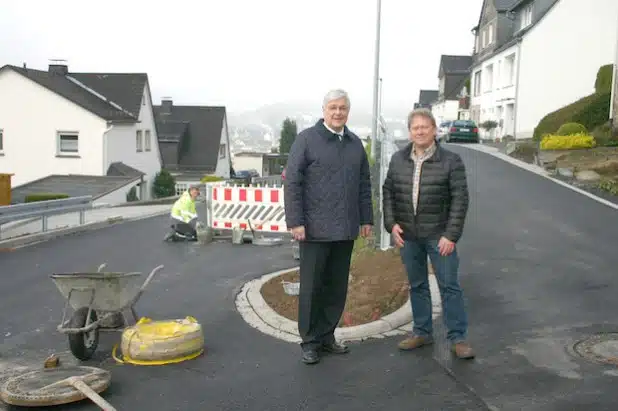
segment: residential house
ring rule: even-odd
[[[281,175],[283,169],[287,163],[288,154],[270,153],[246,152],[239,152],[234,155],[233,162],[234,171],[245,170],[255,169],[262,177],[277,175]]]
[[[147,73],[71,73],[65,62],[54,62],[45,71],[5,64],[0,70],[0,171],[13,174],[13,185],[18,192],[17,199],[43,188],[33,183],[45,180],[45,188],[64,194],[70,188],[73,195],[87,193],[110,202],[124,202],[129,191],[135,186],[139,199],[150,199],[152,182],[161,165]],[[75,186],[84,188],[83,179],[98,181],[99,191],[75,191]]]
[[[432,104],[432,111],[438,123],[445,121],[458,119],[461,117],[460,112],[460,100],[467,81],[469,77],[472,60],[472,56],[454,55],[441,55],[438,77],[439,81],[438,99]]]
[[[431,110],[433,103],[438,100],[439,90],[420,90],[419,95],[418,102],[414,104],[414,109],[422,108],[426,108]]]
[[[473,30],[475,37],[475,48],[472,72],[472,97],[471,108],[472,118],[481,123],[490,120],[498,122],[498,126],[493,135],[499,137],[510,135],[518,139],[531,138],[535,127],[545,115],[594,92],[594,85],[597,72],[600,66],[613,62],[617,28],[618,2],[614,0],[600,0],[593,2],[583,2],[579,0],[485,0],[477,26]],[[581,30],[577,27],[594,27],[596,30]]]
[[[176,180],[177,193],[183,192],[190,184],[199,182],[206,175],[212,175],[228,179],[232,168],[229,136],[226,111],[226,107],[192,106],[186,106],[174,105],[172,99],[167,97],[162,99],[161,105],[155,107],[156,124],[159,130],[158,141],[163,161],[163,167],[172,173]]]

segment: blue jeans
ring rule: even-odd
[[[401,251],[402,260],[407,272],[410,286],[410,294],[414,325],[413,331],[415,335],[427,337],[431,337],[433,329],[432,318],[432,305],[428,279],[428,270],[427,259],[428,255],[433,266],[441,295],[444,321],[447,329],[447,339],[453,343],[464,341],[467,333],[467,316],[464,304],[463,294],[458,279],[459,260],[456,249],[449,256],[440,256],[437,240],[416,240],[414,241],[405,241],[404,246]]]

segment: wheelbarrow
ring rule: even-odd
[[[133,322],[137,324],[138,318],[134,306],[154,276],[164,265],[154,268],[140,287],[137,280],[142,274],[138,272],[102,272],[106,264],[102,264],[96,272],[63,273],[50,275],[65,301],[61,323],[57,327],[58,331],[68,335],[70,351],[79,360],[86,361],[92,357],[97,348],[99,340],[99,331],[113,331],[122,332],[129,321],[124,311],[130,311],[133,318]],[[67,320],[67,312],[70,305],[73,311],[72,316]],[[122,321],[109,324],[110,320],[120,317]]]

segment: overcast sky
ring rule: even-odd
[[[370,107],[372,100],[376,6],[376,0],[178,0],[161,2],[140,0],[108,0],[101,2],[32,0],[28,1],[0,0],[0,65],[27,63],[29,68],[45,69],[50,59],[66,59],[71,71],[116,72],[148,72],[155,103],[163,96],[171,96],[177,104],[224,105],[233,113],[277,102],[294,101],[315,102],[319,107],[323,95],[330,88],[343,88],[349,91],[354,105]],[[411,109],[421,88],[436,89],[440,54],[471,54],[473,43],[471,29],[478,20],[482,0],[382,0],[381,73],[384,83],[383,99],[385,108]]]

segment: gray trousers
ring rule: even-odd
[[[326,242],[319,242],[301,241],[299,245],[300,259],[300,283],[298,328],[302,341],[300,346],[304,349],[317,349],[323,344],[335,342],[334,332],[340,320],[346,303],[351,256],[354,245],[354,241]]]

